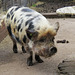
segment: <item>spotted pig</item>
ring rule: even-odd
[[[45,57],[49,57],[53,55],[57,52],[57,49],[54,44],[54,38],[57,33],[57,32],[59,28],[59,24],[57,21],[54,25],[50,24],[44,16],[34,10],[30,9],[31,8],[25,7],[14,6],[10,8],[7,13],[5,17],[2,22],[3,26],[4,24],[8,27],[7,28],[9,35],[13,42],[13,52],[15,53],[19,52],[17,50],[17,43],[18,43],[22,46],[22,50],[25,54],[26,52],[29,53],[29,57],[27,59],[27,64],[28,66],[32,66],[33,64],[33,55],[35,55],[35,59],[38,63],[42,63],[44,61],[39,57],[41,56]]]

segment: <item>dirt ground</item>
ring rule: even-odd
[[[40,64],[36,62],[35,63],[34,65],[29,67],[28,65],[27,67],[26,61],[28,54],[26,53],[24,54],[23,52],[22,54],[21,47],[22,46],[18,45],[18,50],[19,50],[18,54],[14,54],[12,50],[12,43],[8,35],[0,44],[0,75],[60,75],[58,72],[58,64],[69,55],[71,55],[73,53],[74,55],[75,51],[75,19],[47,19],[52,23],[54,23],[58,21],[60,23],[60,27],[58,33],[55,38],[55,43],[58,50],[58,51],[55,55],[50,58],[44,59],[46,58],[42,58],[44,61],[45,62]],[[57,43],[57,40],[64,40],[64,39],[68,41],[70,42],[68,43]]]
[[[73,0],[58,0],[60,1],[54,0],[40,0],[40,2],[38,2],[34,5],[32,5],[33,9],[37,10],[38,12],[45,13],[51,13],[56,12],[57,9],[68,6],[75,6],[75,0],[71,1]]]

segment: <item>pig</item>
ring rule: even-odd
[[[35,60],[39,63],[42,63],[43,61],[40,57],[40,56],[47,57],[45,58],[50,57],[53,55],[57,52],[57,49],[54,43],[55,35],[56,35],[59,28],[59,23],[57,22],[53,25],[49,23],[47,19],[41,14],[34,10],[29,8],[30,7],[26,7],[22,6],[23,7],[15,6],[14,6],[10,8],[7,12],[3,20],[2,19],[2,24],[6,26],[8,31],[8,33],[13,43],[13,51],[14,53],[18,53],[17,48],[17,43],[19,43],[22,47],[23,54],[24,53],[28,53],[29,55],[29,57],[27,59],[27,64],[28,66],[32,66],[33,64],[33,56],[35,56]]]

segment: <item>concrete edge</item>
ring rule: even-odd
[[[75,14],[71,15],[73,14],[63,14],[51,13],[40,13],[47,18],[75,18]]]

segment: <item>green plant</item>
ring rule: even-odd
[[[36,7],[36,4],[33,4],[32,7]]]

